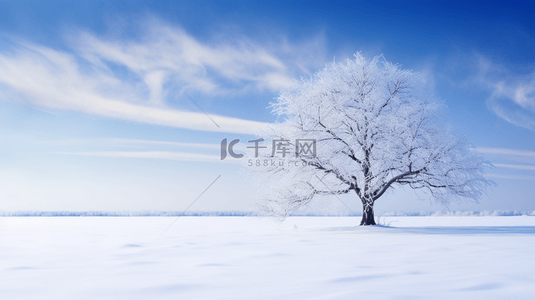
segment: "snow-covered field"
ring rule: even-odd
[[[0,217],[0,299],[361,299],[535,299],[535,217],[392,217],[385,220],[393,227],[358,227],[359,217],[291,217],[281,224],[257,217],[180,217],[165,234],[159,236],[176,218],[170,217]]]

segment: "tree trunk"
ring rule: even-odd
[[[373,203],[373,202],[370,204],[363,203],[363,212],[362,219],[360,225],[363,226],[372,225],[376,225],[374,218]]]

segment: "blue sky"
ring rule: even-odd
[[[222,1],[123,1],[36,1],[0,2],[0,210],[183,210],[220,174],[220,178],[190,210],[248,210],[258,195],[238,163],[219,161],[219,144],[222,138],[253,140],[255,128],[276,120],[267,107],[282,89],[303,76],[310,76],[328,63],[349,58],[358,50],[367,58],[383,54],[387,60],[421,73],[431,92],[445,104],[444,117],[453,130],[463,135],[495,166],[487,175],[499,184],[478,204],[451,204],[451,210],[535,210],[535,61],[535,22],[532,17],[535,5],[524,2],[457,2],[447,1],[398,2],[390,1],[369,2],[348,1],[312,2]],[[431,205],[424,194],[401,190],[377,201],[377,211],[441,210],[440,206]],[[343,198],[349,206],[360,212],[356,195]],[[328,209],[347,209],[340,206]]]

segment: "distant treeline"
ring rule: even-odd
[[[429,212],[425,211],[417,212],[386,212],[378,215],[381,216],[535,216],[535,211],[506,211],[496,210],[494,211],[443,211]]]
[[[31,217],[35,216],[52,217],[125,217],[148,216],[226,216],[254,216],[258,215],[252,212],[236,211],[204,212],[191,212],[169,211],[0,211],[0,216],[8,217],[9,216],[26,216]]]
[[[193,212],[165,211],[74,211],[0,211],[0,217],[92,217],[140,217],[161,216],[165,217],[192,216],[261,216],[257,213],[248,211],[227,211],[205,212]],[[535,211],[506,211],[497,210],[493,211],[441,211],[431,212],[427,211],[413,212],[382,212],[376,213],[376,217],[399,216],[535,216]],[[361,216],[361,214],[349,214],[345,213],[333,214],[323,214],[307,212],[308,213],[295,213],[291,216]]]

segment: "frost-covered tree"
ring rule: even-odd
[[[435,115],[439,106],[427,96],[423,82],[417,74],[385,61],[381,55],[368,62],[359,52],[353,60],[331,64],[311,77],[296,83],[293,87],[282,92],[272,105],[274,112],[283,120],[264,129],[261,136],[285,142],[272,150],[296,149],[296,139],[316,139],[316,155],[287,153],[284,158],[275,162],[272,151],[259,158],[261,163],[251,167],[264,188],[263,197],[259,204],[261,209],[284,218],[297,209],[308,204],[316,195],[334,195],[354,193],[362,203],[363,213],[360,225],[375,225],[373,204],[389,190],[397,186],[406,185],[414,189],[426,189],[436,202],[444,204],[465,199],[477,201],[493,182],[483,178],[485,162],[470,146],[447,131]]]

